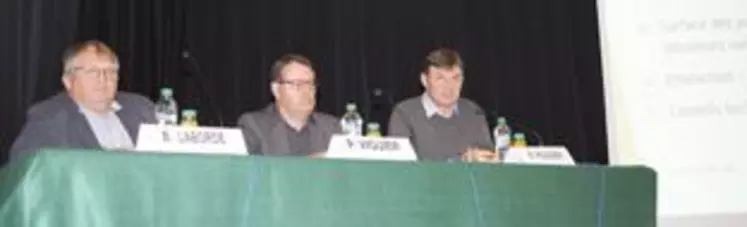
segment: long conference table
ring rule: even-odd
[[[565,166],[544,166],[419,162],[400,162],[329,160],[283,157],[265,157],[109,152],[86,150],[45,150],[5,166],[0,172],[0,227],[201,227],[212,226],[229,227],[238,226],[371,227],[394,226],[433,227],[509,226],[596,227],[652,227],[656,225],[655,172],[644,167],[613,167],[594,165]]]

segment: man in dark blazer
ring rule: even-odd
[[[340,133],[341,129],[338,119],[332,116],[314,111],[316,102],[315,96],[316,92],[316,85],[315,74],[310,60],[303,56],[294,54],[290,54],[282,57],[275,62],[271,70],[271,90],[276,102],[258,111],[242,114],[237,123],[242,129],[250,154],[275,155],[311,156],[322,156],[333,134]]]
[[[134,148],[135,140],[141,123],[156,123],[153,103],[145,97],[130,93],[117,91],[119,65],[116,54],[105,44],[99,41],[92,40],[76,44],[66,49],[63,55],[64,70],[62,80],[66,91],[58,94],[33,106],[27,113],[26,123],[13,145],[11,151],[11,158],[15,159],[26,154],[35,152],[42,148],[72,148],[126,150]]]

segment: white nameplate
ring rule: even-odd
[[[141,124],[139,131],[135,151],[178,153],[224,154],[243,155],[248,155],[243,135],[240,129],[234,128],[200,127],[184,127],[165,125]]]
[[[330,158],[356,159],[377,160],[412,161],[418,160],[412,146],[407,138],[383,137],[358,137],[338,135],[334,135],[331,139],[325,157]]]
[[[506,154],[503,161],[505,163],[539,164],[542,165],[574,165],[574,161],[567,149],[563,146],[528,146],[530,147],[516,148],[511,148]]]

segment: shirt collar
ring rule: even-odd
[[[281,123],[290,127],[290,126],[281,115],[276,104],[272,104],[269,108],[277,123]],[[304,128],[308,128],[310,126],[315,124],[315,122],[314,113],[312,112],[309,116],[305,125],[304,124]]]
[[[451,116],[445,116],[439,113],[437,107],[435,103],[427,93],[423,93],[421,100],[427,117],[429,118],[436,114],[445,118],[449,118],[450,117],[458,114],[458,104],[455,104],[453,108],[453,112]]]
[[[123,108],[121,104],[115,100],[114,100],[111,105],[112,114],[113,113],[115,113],[119,111]],[[90,115],[92,114],[92,111],[86,109],[80,105],[78,104],[79,111]]]

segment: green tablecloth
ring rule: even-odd
[[[216,156],[130,153],[117,153],[98,151],[47,150],[4,167],[0,173],[0,227],[133,227],[274,226],[344,227],[359,226],[411,226],[420,227],[513,226],[590,227],[594,226],[655,227],[655,173],[649,169],[634,167],[629,168],[594,166],[561,167],[418,162],[395,162],[316,160],[301,158]]]

